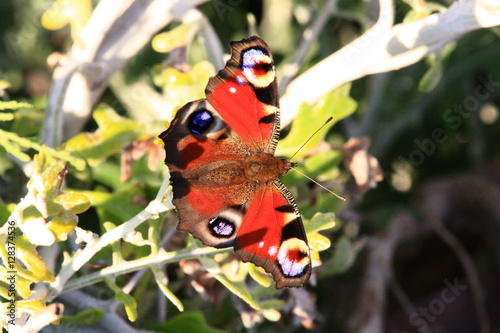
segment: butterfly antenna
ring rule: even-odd
[[[338,198],[344,201],[346,201],[346,199],[342,196],[337,194],[324,186],[315,180],[303,173],[294,168],[292,169],[297,172],[311,181],[317,185],[321,188],[332,194]]]
[[[317,129],[300,147],[299,148],[289,159],[291,160],[315,135],[325,126],[332,120],[333,120],[333,117],[329,117],[322,126]]]
[[[337,194],[332,191],[305,174],[301,172],[294,168],[292,168],[292,169],[300,174],[317,185],[321,188],[332,194],[338,198],[344,201],[347,201],[344,197]],[[299,148],[290,158],[290,160],[311,140],[313,136],[317,134],[322,128],[332,120],[333,120],[333,117],[329,117],[322,126],[317,129]]]

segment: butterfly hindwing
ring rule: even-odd
[[[311,273],[311,262],[309,249],[301,218],[291,194],[282,182],[277,180],[261,188],[253,197],[248,208],[248,212],[244,216],[235,241],[235,252],[245,261],[249,261],[264,268],[267,272],[272,274],[277,288],[288,287],[300,287],[308,280]]]

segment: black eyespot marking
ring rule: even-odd
[[[249,69],[254,71],[258,74],[259,73],[265,73],[269,72],[273,70],[273,64],[271,64],[263,62],[254,61],[252,62],[247,62],[242,64],[243,69]]]
[[[274,89],[269,89],[269,86],[262,88],[254,87],[255,92],[256,96],[259,101],[269,105],[278,106],[278,101],[279,99],[277,95],[277,91],[273,90]]]
[[[208,228],[215,237],[223,238],[227,238],[231,237],[234,233],[235,231],[235,227],[234,223],[228,220],[221,217],[216,217],[209,221],[209,223]]]
[[[294,207],[290,205],[281,205],[283,206],[276,207],[275,210],[279,212],[286,213],[294,213],[295,211]]]
[[[211,124],[215,121],[213,116],[208,110],[204,109],[192,113],[189,118],[187,124],[190,131],[195,134],[202,134],[207,131]]]
[[[234,206],[230,206],[230,208],[234,209],[234,210],[242,212],[243,214],[246,213],[246,209],[244,205],[232,205]]]
[[[282,242],[288,239],[296,238],[302,234],[301,221],[298,217],[285,225],[282,230]]]
[[[173,199],[175,200],[184,198],[189,192],[191,190],[189,189],[191,185],[189,184],[188,180],[185,179],[180,172],[176,171],[177,172],[173,172],[169,175],[171,176],[170,181],[174,184],[173,189]]]
[[[228,138],[229,138],[229,137],[226,132],[222,133],[217,139],[218,140],[224,140]]]
[[[276,118],[275,114],[274,113],[263,117],[259,120],[259,123],[270,124],[274,123]]]

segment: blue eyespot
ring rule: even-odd
[[[207,110],[202,110],[194,112],[189,118],[188,121],[188,127],[191,132],[195,134],[201,134],[208,130],[208,129],[212,123],[213,123],[214,119],[213,115]]]
[[[235,227],[234,223],[224,218],[220,217],[216,217],[209,221],[209,223],[208,227],[211,232],[213,236],[220,238],[227,238],[231,237],[234,233],[236,228]]]
[[[243,55],[243,60],[242,62],[243,68],[252,68],[253,66],[261,64],[262,62],[263,57],[265,57],[265,53],[262,50],[254,48],[255,49],[250,49],[246,51]]]

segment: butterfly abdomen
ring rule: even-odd
[[[229,159],[210,163],[204,167],[204,172],[200,174],[195,178],[188,179],[188,181],[198,183],[205,187],[208,183],[212,186],[223,186],[243,184],[251,182],[264,183],[273,181],[285,174],[295,165],[284,158],[277,158],[270,154],[266,154],[252,155],[248,156],[242,161],[237,158],[234,160]]]

